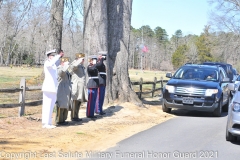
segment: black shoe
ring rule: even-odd
[[[60,122],[58,123],[56,124],[58,125],[68,125],[68,122]]]
[[[87,116],[87,118],[98,118],[95,116]]]
[[[79,122],[77,121],[82,121],[82,119],[78,118],[72,118],[72,122],[73,121]]]
[[[105,115],[106,113],[105,112],[101,112],[100,115]]]

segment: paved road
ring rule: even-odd
[[[227,117],[226,113],[222,114],[222,117],[213,117],[208,113],[189,111],[177,110],[173,110],[172,114],[176,114],[176,118],[169,120],[150,129],[137,134],[129,138],[124,140],[119,143],[114,147],[107,150],[103,152],[96,152],[91,155],[91,153],[86,153],[90,156],[95,157],[90,159],[132,160],[135,159],[195,159],[207,159],[230,160],[240,160],[240,140],[234,143],[228,142],[225,139],[225,133]]]

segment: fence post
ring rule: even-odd
[[[161,79],[160,84],[161,82],[161,93],[162,91],[161,95],[163,92],[163,77],[159,78]]]
[[[142,90],[142,86],[143,80],[144,79],[140,78],[139,85],[139,89],[140,89],[139,93],[139,97],[141,100]]]
[[[26,84],[25,78],[21,78],[20,85],[20,89],[23,89],[20,91],[19,98],[19,102],[21,105],[19,108],[19,117],[23,115],[24,115],[25,109],[25,98]]]
[[[154,93],[155,91],[157,78],[155,77],[154,77],[152,89],[152,97],[154,97]]]

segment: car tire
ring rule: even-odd
[[[218,103],[218,107],[214,110],[213,115],[216,117],[221,117],[222,110],[222,106],[223,102],[222,98],[221,98]]]
[[[162,108],[163,112],[170,113],[172,109],[173,108],[168,108],[166,107],[164,102],[165,100],[163,98],[162,104]]]

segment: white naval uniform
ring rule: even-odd
[[[57,69],[56,62],[59,60],[60,56],[61,55],[55,55],[55,56],[52,60],[48,59],[45,61],[44,66],[44,72],[45,76],[42,87],[43,95],[42,114],[42,125],[52,125],[52,115],[54,107],[56,101],[58,84],[57,77],[58,77],[57,73]]]

